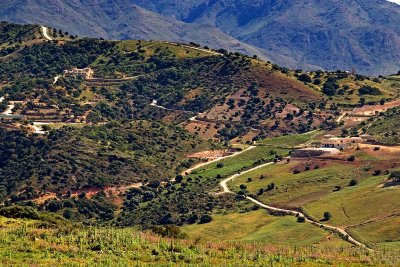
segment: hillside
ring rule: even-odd
[[[215,48],[223,48],[269,59],[279,65],[293,69],[318,70],[355,70],[359,73],[367,75],[387,75],[397,73],[399,69],[400,47],[400,6],[387,1],[375,0],[340,1],[330,0],[323,3],[315,0],[305,1],[293,1],[285,3],[268,0],[257,1],[237,0],[203,1],[180,1],[162,0],[158,1],[126,0],[97,2],[93,0],[53,1],[49,3],[43,0],[13,1],[7,0],[0,3],[0,19],[21,23],[37,23],[63,29],[75,35],[97,37],[109,39],[130,39],[163,40],[189,43],[193,42]]]
[[[204,242],[187,238],[174,228],[143,232],[130,228],[121,229],[113,228],[84,227],[79,225],[73,225],[62,219],[52,217],[46,214],[33,214],[28,212],[24,215],[33,215],[36,219],[13,219],[0,217],[1,234],[0,249],[0,264],[8,265],[28,266],[34,264],[42,266],[60,266],[83,265],[91,266],[130,265],[148,266],[161,265],[175,266],[210,265],[218,266],[259,265],[267,265],[273,262],[274,266],[285,266],[293,264],[297,266],[351,265],[364,266],[376,265],[385,262],[394,266],[400,262],[397,254],[385,251],[368,252],[346,246],[341,248],[323,247],[312,247],[290,250],[280,246],[231,242]]]
[[[381,114],[362,125],[362,129],[368,133],[374,135],[378,141],[389,144],[396,144],[400,143],[400,138],[399,134],[400,130],[400,126],[399,117],[400,113],[399,108],[394,108],[383,114]]]
[[[155,123],[139,121],[131,124],[120,125],[116,123],[96,127],[70,128],[66,127],[53,131],[44,138],[37,138],[18,132],[7,132],[0,128],[0,146],[3,152],[1,156],[0,171],[2,187],[7,190],[1,193],[3,199],[13,192],[28,191],[35,191],[33,195],[15,196],[14,201],[19,198],[23,200],[32,198],[47,192],[66,194],[68,190],[77,191],[81,189],[109,187],[119,185],[121,186],[154,181],[174,175],[179,169],[188,152],[208,149],[209,145],[178,128],[170,127]],[[41,192],[34,190],[39,188]]]
[[[19,23],[35,23],[49,26],[64,30],[75,35],[109,39],[134,39],[151,40],[174,41],[187,43],[192,42],[196,42],[216,48],[224,48],[233,51],[237,51],[249,54],[263,54],[259,49],[243,43],[213,27],[201,24],[190,24],[180,21],[168,16],[163,16],[153,12],[144,9],[134,4],[129,0],[105,1],[99,2],[94,0],[86,1],[79,0],[67,1],[56,1],[30,0],[26,1],[22,0],[16,1],[3,1],[0,4],[0,20],[9,21]]]
[[[199,159],[190,159],[186,156],[198,151],[227,148],[229,144],[220,144],[206,140],[229,140],[242,135],[261,122],[258,118],[242,124],[240,131],[231,132],[231,125],[222,125],[215,136],[193,135],[182,129],[192,122],[189,118],[216,107],[229,99],[230,95],[248,90],[244,98],[258,104],[258,110],[268,103],[271,108],[265,118],[285,121],[280,117],[274,118],[289,101],[298,106],[306,108],[310,99],[317,101],[323,98],[320,92],[305,85],[289,73],[285,76],[278,67],[237,53],[233,54],[223,50],[214,51],[191,45],[163,42],[131,41],[107,41],[75,37],[58,30],[48,28],[48,35],[55,40],[51,43],[42,36],[42,29],[28,25],[24,26],[3,23],[4,35],[11,36],[18,31],[29,34],[19,42],[9,39],[1,51],[7,51],[0,61],[1,92],[1,144],[3,151],[0,171],[3,178],[2,199],[7,203],[23,202],[64,215],[67,206],[73,207],[73,213],[67,216],[75,220],[104,221],[114,217],[124,207],[123,215],[119,220],[121,225],[141,224],[146,227],[170,221],[183,224],[197,221],[205,211],[223,205],[225,200],[215,200],[206,192],[215,185],[213,181],[191,186],[190,193],[176,189],[168,181],[184,169],[189,167]],[[92,67],[96,78],[90,79],[62,76],[64,69]],[[286,128],[266,126],[265,130],[267,135],[279,135]],[[311,116],[299,115],[295,122],[304,124]],[[182,213],[182,206],[186,206],[194,217],[190,219]],[[158,201],[168,206],[160,216]],[[71,204],[69,199],[77,197],[76,204]],[[306,127],[290,131],[306,131]],[[138,206],[145,207],[145,214]],[[250,109],[253,105],[249,103],[246,108]]]
[[[334,264],[339,259],[326,257],[323,251],[335,252],[341,262],[359,263],[359,257],[366,257],[365,247],[374,249],[379,257],[382,248],[388,246],[390,251],[398,249],[398,189],[397,178],[399,149],[394,138],[391,146],[379,145],[357,136],[370,129],[375,138],[386,133],[368,123],[379,122],[379,117],[385,118],[386,128],[395,127],[398,114],[390,109],[399,107],[400,83],[397,76],[370,77],[340,70],[331,72],[292,70],[238,53],[199,47],[195,44],[134,40],[114,41],[77,37],[58,29],[2,23],[0,58],[0,148],[1,203],[6,207],[0,209],[0,215],[14,216],[16,204],[32,208],[34,212],[50,213],[51,221],[35,215],[27,224],[33,232],[42,227],[50,234],[64,232],[58,241],[60,246],[65,238],[73,243],[72,236],[90,235],[91,231],[119,235],[146,235],[130,228],[135,227],[155,232],[148,237],[155,241],[165,225],[188,235],[180,249],[185,252],[187,244],[206,242],[214,247],[216,240],[244,245],[243,253],[251,253],[244,248],[253,242],[263,245],[284,244],[288,256],[292,257],[291,250],[309,252],[309,247],[321,249],[320,254],[309,261],[321,258]],[[296,152],[320,149],[327,135],[356,138],[358,144],[331,149],[332,153],[295,157]],[[94,252],[112,250],[103,261],[113,260],[123,243],[109,245],[108,240],[98,246],[82,245],[91,261]],[[151,244],[150,259],[140,258],[144,263],[163,262],[171,259],[159,247],[153,248]],[[200,254],[212,262],[236,262],[226,259],[224,250],[215,260],[208,251]],[[54,225],[55,220],[67,221],[77,227],[73,233]],[[3,244],[8,244],[8,232],[14,238],[13,232],[2,228]],[[188,257],[179,252],[174,261],[190,259],[197,263],[197,257]],[[32,251],[24,253],[41,257],[41,250],[32,244]],[[79,224],[111,227],[110,232],[105,228],[81,228]],[[358,257],[343,254],[350,245],[360,247],[351,249]],[[130,263],[132,258],[120,258],[123,263]],[[74,261],[63,254],[59,254],[65,261]],[[40,236],[42,242],[57,243]],[[368,263],[375,263],[376,258],[367,258]],[[11,257],[9,264],[20,259]],[[381,260],[397,262],[395,258]]]
[[[163,14],[173,14],[178,18],[189,23],[205,23],[215,26],[222,31],[246,43],[262,49],[268,57],[278,64],[291,68],[315,69],[320,68],[328,70],[350,70],[355,68],[357,72],[364,74],[390,74],[397,73],[399,66],[400,49],[399,45],[400,23],[400,6],[386,1],[371,0],[345,1],[292,1],[283,3],[269,0],[255,1],[239,0],[205,1],[184,1],[183,8],[174,9],[175,1],[161,1],[153,2],[135,0],[138,5]]]

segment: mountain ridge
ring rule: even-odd
[[[280,65],[293,69],[298,68],[308,70],[355,70],[359,73],[370,75],[387,75],[397,73],[400,66],[400,6],[383,0],[353,1],[344,1],[330,0],[320,4],[317,0],[282,2],[267,0],[254,1],[242,0],[224,0],[202,1],[187,0],[178,2],[170,0],[146,1],[141,0],[93,1],[72,0],[67,2],[61,1],[48,2],[41,0],[7,0],[0,4],[0,19],[20,23],[39,23],[63,29],[82,36],[97,37],[108,39],[134,39],[174,41],[187,43],[194,42],[214,48],[222,48],[251,55],[256,54],[265,60],[269,59]]]
[[[142,8],[134,4],[130,0],[104,1],[86,1],[76,0],[65,2],[61,1],[57,1],[49,3],[42,0],[19,0],[11,2],[5,2],[0,5],[0,19],[18,23],[37,23],[63,29],[71,33],[76,35],[109,39],[129,39],[160,40],[182,42],[187,43],[192,42],[196,42],[216,48],[222,48],[240,52],[252,55],[257,54],[263,57],[263,52],[259,49],[243,43],[230,36],[223,33],[214,27],[198,24],[192,25],[175,19],[170,17],[166,17]]]
[[[268,0],[255,1],[239,0],[222,0],[220,1],[204,1],[196,6],[193,1],[186,1],[187,6],[183,11],[177,10],[175,16],[186,22],[194,22],[207,23],[244,42],[260,48],[276,63],[291,68],[315,69],[317,67],[328,70],[344,69],[349,70],[354,68],[358,71],[365,74],[392,74],[398,72],[400,55],[400,10],[400,5],[381,0],[357,1],[340,1],[332,0],[321,3],[315,0],[301,1],[292,1],[284,3]],[[137,4],[163,14],[163,10],[167,10],[175,2],[166,0],[158,2],[159,9],[154,9],[155,5],[139,0],[134,0]],[[162,9],[163,4],[167,7]]]

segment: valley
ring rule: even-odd
[[[2,22],[0,38],[0,246],[1,265],[31,265],[39,262],[50,267],[60,260],[67,266],[79,264],[106,266],[116,262],[122,265],[173,265],[196,264],[236,266],[241,265],[305,266],[344,265],[370,266],[385,263],[399,265],[400,166],[399,115],[400,80],[398,75],[371,77],[347,71],[313,71],[293,70],[236,52],[175,42],[130,40],[113,41],[73,36],[63,31],[43,26],[13,24]]]

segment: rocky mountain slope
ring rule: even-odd
[[[2,20],[20,23],[37,23],[67,30],[69,33],[81,36],[98,37],[109,39],[133,39],[154,40],[175,41],[187,43],[192,42],[196,42],[216,48],[222,48],[254,55],[252,54],[264,55],[261,50],[241,42],[215,28],[201,24],[190,24],[146,10],[134,4],[129,0],[103,1],[92,0],[88,1],[77,0],[67,1],[21,0],[15,1],[3,1],[0,4],[0,19]]]
[[[175,16],[186,22],[207,23],[244,42],[263,49],[271,59],[279,64],[292,68],[311,68],[320,67],[327,70],[344,69],[350,70],[354,67],[359,73],[370,74],[392,74],[399,70],[400,48],[400,6],[386,1],[378,0],[336,1],[338,0],[320,1],[311,0],[305,1],[283,1],[263,0],[259,1],[237,0],[222,0],[220,1],[184,1],[184,8],[175,10]],[[147,1],[135,0],[137,4],[160,13],[166,13],[174,10],[175,1],[158,1],[152,4]]]
[[[193,41],[216,48],[220,47],[268,58],[281,65],[291,68],[337,70],[354,70],[363,74],[393,74],[399,70],[400,48],[400,6],[383,0],[367,0],[345,1],[331,0],[322,2],[314,0],[285,2],[268,0],[253,1],[239,0],[196,1],[192,0],[179,1],[165,0],[152,1],[134,0],[100,1],[84,1],[80,0],[66,1],[22,0],[12,1],[8,0],[0,2],[0,19],[23,23],[39,23],[65,29],[75,34],[115,39],[150,39],[188,42]]]

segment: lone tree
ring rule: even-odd
[[[324,217],[324,221],[329,221],[332,217],[331,213],[329,212],[324,212],[323,217]]]
[[[356,186],[358,183],[358,181],[354,179],[353,179],[349,182],[349,186]]]
[[[305,221],[305,217],[301,216],[297,217],[297,222],[302,223],[306,222]]]

